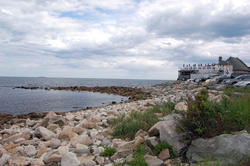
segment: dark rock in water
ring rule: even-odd
[[[112,101],[112,104],[116,104],[116,101]]]
[[[92,87],[80,86],[62,87],[53,87],[49,88],[47,87],[43,88],[39,87],[30,87],[20,86],[15,88],[27,89],[36,90],[34,89],[55,90],[61,90],[78,91],[82,91],[97,92],[102,93],[113,94],[122,96],[126,96],[130,97],[127,99],[135,101],[136,100],[145,99],[149,97],[151,97],[151,95],[149,92],[145,92],[138,88],[126,87],[111,86],[101,87]]]
[[[225,163],[226,164],[236,164],[236,165],[241,162],[247,161],[249,159],[250,149],[250,135],[246,132],[241,132],[237,134],[224,134],[208,139],[204,139],[200,138],[193,141],[189,148],[187,152],[187,158],[192,162],[198,162],[206,160],[207,158]]]
[[[40,88],[38,87],[29,87],[23,86],[19,86],[14,88],[27,89],[35,90]]]
[[[5,119],[13,118],[14,117],[10,114],[4,114],[0,113],[0,120]]]
[[[0,129],[9,128],[11,124],[12,125],[14,123],[13,120],[13,116],[10,114],[0,114]]]
[[[33,113],[24,114],[16,115],[16,118],[21,119],[28,119],[26,118],[33,119],[40,119],[45,117],[46,115],[46,113],[39,113],[31,112]]]

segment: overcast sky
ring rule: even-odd
[[[240,58],[250,66],[250,0],[0,0],[0,76],[37,76],[60,77],[105,78],[160,79],[177,79],[177,69],[184,63],[188,64],[199,63],[210,63],[217,62],[219,55],[225,59],[231,56]]]

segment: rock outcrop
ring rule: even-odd
[[[155,136],[159,135],[161,141],[165,142],[171,145],[177,153],[179,153],[183,150],[182,149],[186,147],[185,140],[185,133],[178,131],[177,129],[180,125],[179,121],[183,118],[182,117],[180,114],[171,114],[163,118],[164,121],[161,121],[155,124],[149,131],[149,135],[151,136]]]
[[[237,164],[241,162],[243,162],[249,159],[250,149],[250,134],[248,134],[248,133],[244,131],[236,134],[224,134],[208,139],[204,139],[200,138],[193,141],[189,148],[187,152],[187,158],[192,162],[196,162],[203,161],[208,158],[214,160],[220,161],[225,163],[228,164]]]

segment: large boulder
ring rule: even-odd
[[[239,132],[241,133],[233,134],[224,134],[208,139],[204,139],[200,138],[193,141],[189,148],[187,152],[187,158],[192,162],[197,162],[202,161],[208,158],[213,160],[217,160],[228,164],[236,164],[240,162],[243,162],[249,158],[250,150],[250,135],[246,132]]]
[[[179,121],[183,118],[182,117],[180,114],[171,114],[165,117],[164,116],[164,121],[161,121],[155,124],[149,131],[149,135],[152,136],[156,135],[160,135],[160,141],[165,142],[166,142],[172,146],[177,153],[179,153],[186,147],[185,140],[185,133],[178,131],[177,132],[177,127],[179,127],[181,125]]]

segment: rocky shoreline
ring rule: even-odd
[[[24,89],[37,90],[37,89],[52,90],[57,90],[76,91],[81,91],[96,92],[103,93],[112,94],[129,97],[129,100],[132,101],[147,99],[149,96],[150,98],[150,93],[146,92],[144,92],[141,88],[137,87],[129,87],[111,86],[105,86],[101,87],[97,86],[93,87],[81,86],[60,87],[41,87],[23,86],[19,86],[14,88]]]
[[[206,145],[206,140],[200,140],[187,144],[183,139],[183,135],[175,131],[178,124],[177,118],[181,118],[181,113],[187,110],[187,101],[188,97],[192,97],[204,88],[208,88],[210,101],[216,101],[221,100],[223,96],[223,92],[217,84],[213,89],[207,85],[203,85],[195,83],[179,82],[168,82],[166,83],[149,87],[141,87],[140,90],[144,94],[151,94],[142,99],[135,98],[129,102],[109,105],[104,107],[100,107],[73,112],[68,112],[60,114],[52,112],[44,114],[32,114],[25,116],[14,117],[13,123],[3,126],[0,132],[0,165],[13,166],[25,166],[29,165],[34,166],[53,166],[57,165],[66,166],[93,166],[98,165],[103,166],[111,166],[115,163],[117,164],[132,160],[133,155],[137,147],[142,144],[146,147],[156,146],[161,141],[167,141],[179,153],[175,159],[171,159],[167,149],[163,151],[157,156],[152,156],[149,152],[144,157],[149,166],[158,166],[165,165],[167,166],[180,164],[189,165],[193,162],[202,161],[204,156],[197,148],[200,142],[204,144],[203,148],[209,148],[209,144]],[[111,121],[121,115],[127,115],[134,111],[142,111],[156,105],[169,101],[177,103],[173,112],[165,117],[159,118],[162,120],[157,123],[148,131],[138,131],[134,140],[124,140],[111,137],[112,129],[110,123]],[[244,131],[233,135],[220,136],[232,142],[239,139],[246,144],[239,143],[233,152],[238,154],[236,159],[241,159],[243,151],[249,154],[250,144],[250,135]],[[111,147],[117,149],[117,152],[110,157],[105,157],[101,155],[104,151],[106,147]],[[78,88],[58,88],[61,90],[78,90]],[[12,118],[8,115],[1,115],[2,120]],[[183,157],[183,149],[187,154],[187,158]],[[135,93],[131,88],[130,95]],[[219,157],[223,150],[217,153]],[[221,158],[226,160],[225,154]],[[111,88],[112,92],[116,88]],[[226,150],[230,151],[230,146]],[[187,149],[189,144],[191,148]],[[97,91],[102,91],[102,88]],[[231,152],[224,152],[226,154]]]

